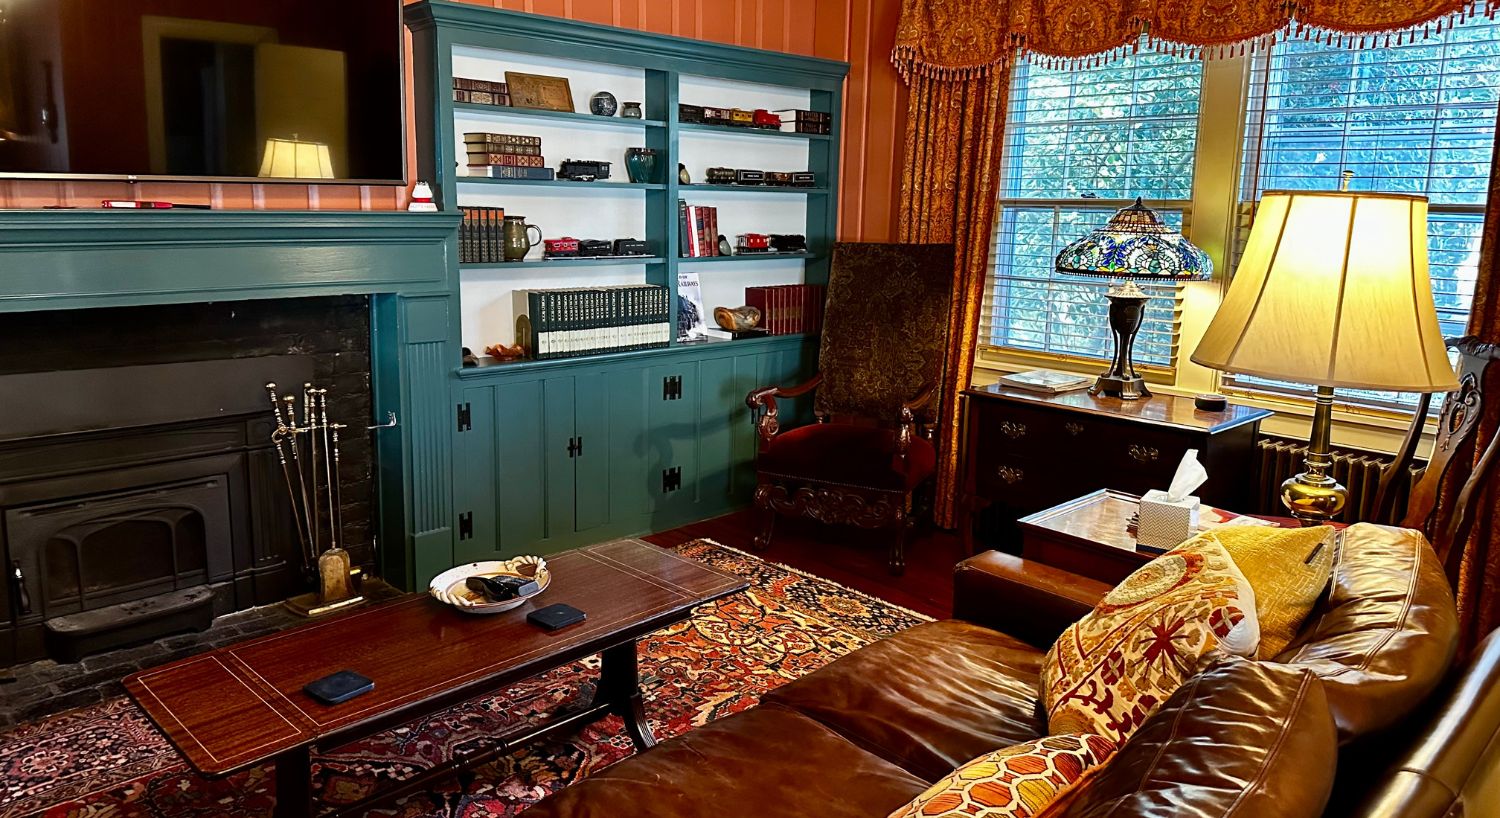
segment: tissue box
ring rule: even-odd
[[[1175,547],[1194,535],[1198,529],[1200,501],[1197,496],[1189,496],[1179,501],[1171,501],[1165,491],[1157,489],[1148,491],[1140,500],[1138,529],[1136,538],[1139,545],[1151,550],[1164,551]]]

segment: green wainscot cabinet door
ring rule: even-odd
[[[607,526],[611,520],[611,403],[607,378],[601,374],[574,377],[572,409],[574,439],[573,462],[573,532],[585,532]]]
[[[697,401],[699,438],[698,443],[698,497],[706,513],[731,508],[747,501],[754,488],[754,460],[757,444],[750,411],[745,402],[746,396],[761,384],[759,366],[762,355],[743,354],[706,359],[700,362]]]
[[[652,495],[652,528],[670,527],[690,516],[698,499],[696,488],[697,475],[698,367],[697,361],[682,361],[671,364],[651,367],[646,377],[648,414],[645,461],[648,487]]]

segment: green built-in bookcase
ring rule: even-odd
[[[409,575],[418,582],[458,561],[538,553],[677,525],[743,505],[753,487],[754,434],[744,398],[753,387],[803,378],[815,368],[817,339],[796,335],[678,343],[668,347],[557,360],[490,361],[462,369],[459,351],[514,341],[512,295],[516,290],[640,283],[664,286],[675,299],[680,271],[698,273],[706,307],[742,305],[746,286],[826,282],[836,220],[844,63],[653,34],[439,0],[428,0],[405,9],[413,37],[418,178],[429,182],[443,211],[470,205],[500,207],[538,226],[546,237],[646,240],[650,255],[639,259],[543,261],[539,245],[525,261],[507,264],[458,264],[455,239],[447,294],[423,305],[443,327],[454,417],[450,527],[418,538]],[[612,179],[597,182],[517,181],[465,176],[462,136],[468,130],[538,135],[549,167],[567,158],[611,161]],[[678,258],[678,200],[718,207],[720,233],[803,233],[809,241],[807,254]],[[454,102],[453,77],[503,81],[506,70],[569,78],[576,114]],[[804,108],[831,114],[831,134],[809,135],[678,122],[678,103],[754,109]],[[707,167],[815,172],[814,188],[761,188],[703,184]],[[658,178],[647,184],[626,182],[624,155],[628,147],[650,147],[658,152]],[[588,99],[602,90],[643,106],[643,119],[588,114]],[[697,184],[680,185],[676,171],[681,162]]]

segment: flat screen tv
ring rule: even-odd
[[[397,184],[405,181],[401,0],[0,0],[0,178],[52,178],[298,181],[314,179]]]

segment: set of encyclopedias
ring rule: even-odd
[[[542,359],[634,350],[668,346],[671,336],[670,295],[666,288],[652,285],[621,285],[609,287],[532,290],[517,290],[513,295],[516,320],[516,341],[531,358]]]

